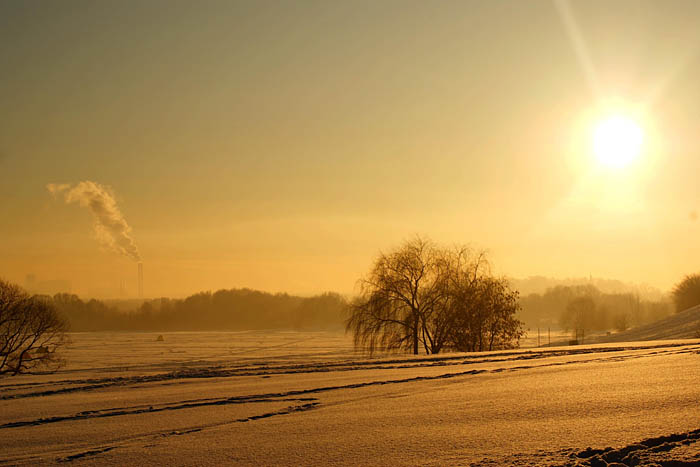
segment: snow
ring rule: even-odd
[[[373,359],[354,352],[349,338],[340,333],[253,332],[245,333],[167,333],[161,343],[153,333],[84,333],[72,335],[73,344],[66,354],[70,365],[57,374],[0,379],[0,463],[26,465],[78,462],[102,465],[218,465],[236,463],[243,465],[297,465],[302,464],[367,465],[600,465],[634,459],[649,463],[698,461],[700,400],[700,340],[678,340],[429,356],[384,355]]]
[[[696,306],[674,314],[664,319],[642,326],[637,327],[626,331],[613,334],[609,336],[600,337],[595,341],[602,342],[619,342],[648,340],[671,339],[696,338],[700,335],[700,306]]]

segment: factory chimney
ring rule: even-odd
[[[138,264],[138,294],[139,298],[143,298],[143,265],[140,261]]]

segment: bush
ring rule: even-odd
[[[680,283],[675,286],[672,292],[673,299],[676,307],[676,311],[679,312],[700,304],[700,274],[687,275]]]

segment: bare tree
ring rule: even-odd
[[[486,295],[482,278],[489,274],[489,264],[483,252],[472,258],[469,251],[463,248],[455,251],[454,257],[451,265],[449,278],[450,288],[448,311],[451,321],[447,331],[451,345],[458,351],[472,351],[483,350],[484,325],[486,313]]]
[[[564,312],[560,321],[565,328],[573,330],[575,339],[578,343],[583,343],[585,335],[585,331],[592,328],[592,324],[595,322],[596,304],[594,300],[591,296],[582,296],[571,299]]]
[[[38,369],[55,370],[63,364],[63,360],[59,357],[57,350],[67,342],[65,332],[67,327],[65,322],[59,317],[50,302],[36,297],[31,297],[19,287],[4,281],[0,280],[0,375],[16,375],[22,373],[30,373]]]
[[[472,265],[473,272],[455,283],[451,292],[452,302],[451,314],[453,322],[449,329],[450,337],[450,346],[459,351],[479,351],[514,348],[518,346],[519,340],[524,335],[523,324],[515,315],[520,309],[517,291],[511,290],[507,279],[493,277],[480,271],[481,260]]]
[[[511,291],[505,280],[492,278],[484,253],[474,254],[464,246],[451,249],[438,247],[429,240],[417,237],[388,254],[381,254],[367,277],[360,281],[360,294],[351,305],[351,314],[345,329],[354,333],[355,345],[366,349],[371,353],[378,349],[405,349],[417,355],[421,344],[426,354],[435,354],[447,348],[465,351],[483,350],[515,346],[522,335],[522,323],[513,316],[518,309],[517,292]]]
[[[346,330],[353,332],[356,346],[365,347],[371,354],[376,348],[412,350],[415,355],[419,353],[419,341],[423,341],[427,353],[431,353],[428,346],[430,330],[421,321],[431,315],[443,297],[443,286],[437,248],[430,240],[417,237],[404,243],[399,249],[387,254],[380,254],[367,277],[359,281],[360,296],[351,303],[352,313],[346,324]]]
[[[493,278],[486,278],[486,294],[487,320],[486,333],[488,340],[488,350],[505,349],[518,347],[519,340],[525,333],[523,327],[524,323],[515,317],[516,313],[520,310],[519,299],[519,292],[511,290],[508,281],[504,278],[497,279]]]

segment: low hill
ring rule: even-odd
[[[596,337],[595,342],[626,342],[671,339],[696,338],[700,336],[700,305],[699,305],[672,315],[667,318],[645,325],[607,336]]]

